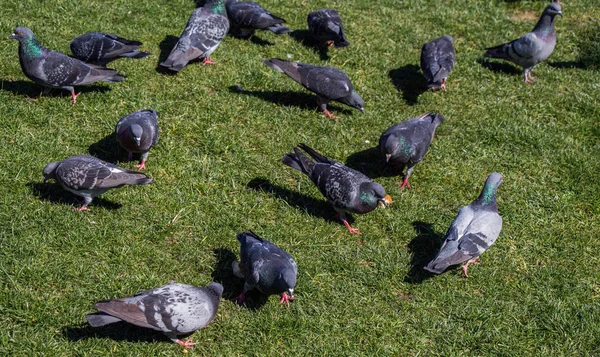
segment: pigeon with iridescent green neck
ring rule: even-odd
[[[462,271],[465,277],[468,277],[467,271],[469,265],[476,262],[481,254],[491,246],[499,236],[502,226],[502,219],[498,212],[496,197],[498,187],[503,181],[501,174],[492,172],[488,177],[479,197],[469,205],[462,207],[448,230],[444,242],[437,255],[424,269],[436,274],[442,274],[449,266],[467,262],[462,267]]]
[[[294,153],[286,154],[282,159],[282,163],[306,174],[333,206],[337,213],[340,220],[352,234],[361,234],[358,230],[352,227],[346,219],[345,213],[353,213],[362,214],[370,212],[380,206],[385,207],[392,202],[391,196],[387,195],[385,190],[380,184],[373,181],[365,175],[353,169],[343,165],[320,154],[305,144],[301,144],[294,148]],[[302,153],[299,148],[309,154],[316,161],[312,160]]]
[[[136,167],[140,170],[144,170],[150,148],[158,143],[159,134],[158,121],[158,113],[154,110],[140,110],[122,117],[118,122],[115,129],[117,140],[124,149],[128,151],[128,159],[132,161],[132,154],[137,153],[141,154],[141,164]]]
[[[125,78],[118,74],[115,70],[100,66],[89,64],[61,53],[50,50],[44,47],[37,39],[31,30],[26,27],[17,27],[9,38],[19,40],[19,56],[21,67],[25,75],[34,82],[47,88],[58,88],[70,91],[72,98],[72,103],[75,104],[76,100],[80,93],[75,94],[74,86],[82,85],[100,81],[109,82],[120,82]]]
[[[540,62],[548,58],[552,53],[556,44],[556,31],[554,26],[555,16],[558,15],[562,16],[562,8],[560,2],[556,1],[547,6],[543,12],[539,20],[532,31],[520,38],[498,46],[488,48],[484,55],[486,57],[504,59],[515,63],[523,68],[523,78],[526,83],[531,83],[534,78],[531,76],[530,71]]]
[[[442,115],[436,112],[428,112],[418,117],[407,120],[394,125],[387,129],[381,136],[379,142],[379,148],[387,163],[392,169],[401,170],[406,166],[407,170],[404,180],[400,184],[400,188],[406,187],[410,188],[409,179],[415,165],[421,161],[427,152],[433,139],[436,128],[446,119]]]
[[[191,60],[202,59],[204,64],[215,64],[208,58],[218,46],[229,30],[229,23],[225,4],[225,0],[207,0],[204,6],[198,8],[193,11],[184,30],[175,46],[172,50],[169,55],[160,65],[172,71],[180,72]]]

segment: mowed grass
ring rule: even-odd
[[[173,280],[201,286],[217,279],[226,289],[214,323],[190,336],[198,344],[188,356],[334,356],[489,355],[522,356],[600,355],[600,203],[599,56],[598,37],[600,11],[594,0],[572,0],[562,7],[566,17],[557,19],[558,44],[551,58],[533,71],[538,83],[524,85],[518,68],[496,61],[482,62],[483,48],[512,40],[532,29],[546,1],[261,1],[263,6],[286,19],[291,29],[306,30],[306,13],[327,6],[340,10],[351,47],[330,50],[327,58],[293,38],[260,31],[255,42],[227,37],[213,55],[216,65],[191,64],[176,76],[159,73],[155,67],[175,43],[196,3],[190,0],[150,1],[5,1],[0,29],[0,303],[0,354],[59,356],[181,356],[182,348],[156,333],[123,324],[102,329],[87,328],[84,317],[98,300],[129,295]],[[24,99],[42,92],[20,72],[16,42],[6,39],[17,25],[29,26],[45,46],[69,54],[69,40],[87,31],[99,30],[142,41],[152,56],[141,60],[119,60],[110,65],[126,76],[125,82],[84,87],[74,107],[67,92],[56,91],[36,102]],[[156,180],[152,185],[114,189],[95,200],[90,212],[72,212],[76,200],[53,183],[41,184],[44,164],[86,152],[133,169],[111,135],[119,117],[141,108],[155,108],[160,114],[161,139],[149,156],[147,173]],[[394,198],[394,205],[353,219],[362,236],[354,236],[333,219],[334,212],[307,177],[279,163],[281,156],[303,141],[327,156],[374,176]],[[457,210],[477,197],[487,175],[495,170],[506,178],[498,193],[498,205],[505,224],[498,240],[464,280],[456,269],[431,278],[420,269],[434,256]],[[243,281],[232,276],[231,263],[239,254],[236,233],[250,229],[286,249],[300,266],[295,300],[288,309],[273,296],[265,302],[256,294],[242,308],[228,300],[241,292]],[[438,110],[448,119],[439,127],[429,153],[410,178],[413,189],[401,191],[373,148],[386,127],[430,110]],[[364,114],[335,103],[330,108],[342,118],[333,121],[315,112],[315,96],[259,61],[263,58],[280,57],[344,69],[367,104]],[[419,63],[421,44],[445,34],[454,35],[458,61],[448,83],[449,92],[423,92]]]

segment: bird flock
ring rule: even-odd
[[[149,55],[138,49],[141,43],[110,34],[90,32],[75,38],[70,45],[72,57],[45,48],[28,27],[17,27],[10,37],[19,41],[19,59],[24,75],[46,89],[56,88],[69,91],[74,106],[78,98],[73,87],[100,81],[121,82],[125,78],[105,65],[121,57],[139,59]],[[186,348],[192,348],[195,342],[179,339],[208,325],[216,314],[223,291],[222,285],[215,281],[202,288],[170,281],[161,287],[137,293],[133,296],[102,301],[94,305],[99,312],[88,314],[86,318],[90,326],[96,327],[123,321],[142,327],[161,331],[173,341]],[[210,58],[228,32],[237,37],[250,38],[256,30],[268,30],[279,35],[291,32],[284,24],[285,20],[274,15],[256,3],[231,0],[208,0],[205,5],[193,11],[180,37],[168,56],[160,65],[170,71],[179,72],[192,61],[215,64]],[[281,159],[282,163],[305,174],[333,206],[340,220],[351,234],[362,234],[347,221],[347,213],[363,214],[394,203],[383,187],[362,173],[324,156],[306,144],[300,143]],[[444,242],[436,257],[423,268],[432,273],[441,274],[450,266],[466,263],[461,268],[464,277],[468,277],[468,269],[498,238],[502,225],[496,201],[497,190],[503,179],[500,173],[490,173],[479,195],[475,200],[461,209],[447,231]],[[255,288],[265,295],[280,294],[280,303],[288,304],[293,300],[298,268],[290,254],[271,242],[250,231],[237,234],[240,245],[240,260],[232,264],[233,273],[245,281],[243,291],[234,300],[241,305],[245,302],[247,293]],[[52,178],[64,189],[84,199],[81,206],[72,208],[79,211],[87,210],[93,198],[111,189],[125,185],[145,185],[155,181],[142,172],[124,169],[89,155],[80,155],[47,164],[43,170],[44,182]],[[426,155],[436,129],[446,119],[438,111],[432,111],[391,126],[381,134],[379,142],[382,163],[399,173],[406,169],[400,188],[410,188],[409,179],[415,167]],[[318,109],[329,117],[336,117],[326,108],[329,101],[337,101],[364,112],[364,101],[353,87],[348,75],[339,69],[272,58],[263,60],[264,64],[284,74],[316,94]],[[533,31],[511,42],[486,49],[484,57],[508,60],[522,67],[524,81],[530,83],[533,79],[530,72],[536,65],[550,56],[556,44],[555,17],[562,14],[561,2],[554,1],[545,8]],[[136,153],[142,157],[138,170],[145,169],[150,149],[158,143],[159,135],[158,113],[150,108],[126,115],[117,122],[115,130],[117,142],[127,151],[129,161]],[[455,64],[454,39],[447,35],[423,44],[420,64],[429,89],[446,91],[448,78]],[[340,14],[334,9],[322,9],[308,13],[307,22],[310,35],[323,47],[333,46],[343,48],[351,45],[345,35]]]

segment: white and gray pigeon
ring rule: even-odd
[[[350,80],[346,73],[341,70],[332,67],[312,65],[272,58],[271,60],[263,59],[263,61],[266,65],[283,73],[309,90],[317,94],[318,109],[323,112],[330,118],[338,118],[327,110],[327,103],[332,100],[345,104],[364,113],[364,101],[354,89]]]
[[[115,70],[104,67],[86,63],[80,60],[68,56],[62,53],[53,51],[46,48],[39,42],[31,30],[26,27],[17,27],[9,38],[19,40],[19,56],[21,67],[25,75],[34,82],[47,88],[58,88],[70,91],[72,96],[72,103],[75,104],[76,100],[80,93],[75,94],[74,86],[83,85],[99,81],[110,82],[120,82],[125,78],[118,74]]]
[[[523,68],[523,78],[526,83],[531,83],[534,78],[531,76],[530,72],[536,65],[549,57],[552,53],[556,44],[556,31],[554,25],[556,15],[562,16],[562,10],[561,3],[557,1],[548,5],[543,12],[539,20],[531,32],[516,40],[494,47],[488,48],[484,55],[486,57],[504,59],[515,63]]]
[[[222,40],[226,35],[230,26],[225,5],[225,0],[207,0],[204,6],[195,9],[192,13],[184,30],[175,46],[165,60],[159,65],[173,71],[180,72],[191,60],[202,59],[204,64],[215,64],[208,58],[219,45]]]
[[[295,287],[298,268],[295,262],[289,254],[285,251],[269,241],[258,236],[253,231],[238,234],[237,238],[240,243],[240,261],[232,264],[233,271],[235,275],[245,280],[244,288],[242,292],[235,300],[240,304],[244,302],[246,297],[246,293],[255,288],[265,295],[279,294],[281,295],[280,303],[286,303],[289,307],[289,300],[295,300],[293,293]]]
[[[79,208],[72,208],[79,211],[88,210],[87,206],[92,202],[93,198],[105,192],[110,189],[126,185],[138,185],[147,184],[153,182],[154,180],[139,172],[127,170],[89,155],[79,155],[70,157],[64,160],[47,164],[43,170],[44,182],[49,179],[53,179],[59,183],[64,189],[84,199],[83,205]]]
[[[111,61],[124,57],[137,59],[147,57],[149,53],[140,51],[139,48],[142,44],[140,41],[128,40],[113,34],[98,32],[88,32],[74,39],[70,44],[70,48],[73,56],[85,62],[99,64],[103,65]]]
[[[282,163],[306,174],[333,206],[337,213],[340,220],[352,234],[362,234],[356,229],[351,227],[346,218],[345,213],[352,213],[363,214],[374,210],[380,205],[385,208],[388,204],[392,203],[392,197],[386,194],[385,189],[380,184],[373,181],[365,175],[353,169],[343,165],[320,154],[305,144],[301,144],[294,148],[294,153],[288,153],[282,159]],[[304,155],[298,148],[308,153],[315,161]]]
[[[448,35],[446,35],[424,44],[422,48],[420,62],[421,68],[427,80],[427,87],[430,89],[442,89],[446,92],[446,82],[448,77],[454,66],[455,60],[455,50],[453,46],[454,38]]]
[[[157,145],[159,137],[158,114],[155,110],[139,110],[122,117],[117,123],[115,129],[117,140],[122,147],[128,151],[128,159],[132,161],[132,154],[137,153],[141,154],[141,164],[136,166],[140,171],[146,168],[145,164],[151,147]]]
[[[204,288],[180,283],[170,282],[165,285],[155,289],[140,292],[133,296],[102,301],[95,304],[95,308],[101,312],[86,315],[86,319],[91,327],[98,327],[122,321],[141,327],[161,331],[174,342],[186,348],[191,348],[196,344],[188,339],[181,341],[178,336],[186,336],[208,325],[215,317],[223,291],[222,285],[214,281]]]
[[[476,262],[481,254],[491,246],[499,236],[502,226],[502,219],[498,213],[498,209],[496,201],[496,195],[498,187],[503,181],[501,174],[492,172],[488,177],[479,197],[470,204],[461,208],[457,216],[452,223],[446,234],[445,240],[437,255],[424,269],[436,274],[442,274],[449,266],[467,262],[462,267],[462,271],[465,277],[468,277],[467,271],[469,265]]]
[[[379,140],[379,148],[388,165],[395,169],[401,169],[407,166],[407,171],[403,181],[398,183],[401,189],[405,187],[410,188],[409,179],[415,165],[421,161],[427,152],[430,145],[433,139],[436,129],[445,119],[441,114],[432,111],[411,119],[396,124],[387,129],[381,136]]]
[[[333,9],[324,8],[308,14],[307,20],[309,31],[314,38],[320,43],[325,45],[339,47],[346,47],[350,45],[344,34],[342,21],[337,11]]]
[[[278,35],[290,32],[288,28],[282,25],[286,21],[274,15],[255,2],[238,2],[235,0],[226,0],[226,7],[233,35],[237,37],[248,37],[254,34],[255,30],[268,30]]]

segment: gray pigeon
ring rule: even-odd
[[[469,265],[476,262],[481,254],[491,246],[497,239],[502,227],[502,219],[498,213],[498,209],[496,201],[496,195],[498,187],[503,181],[501,174],[492,172],[488,177],[481,193],[477,199],[470,204],[461,208],[457,216],[452,223],[446,235],[445,240],[436,257],[424,269],[436,274],[442,274],[449,266],[467,262],[462,267],[462,271],[465,277],[468,277],[467,270]]]
[[[214,281],[204,288],[180,283],[170,282],[164,286],[154,289],[140,292],[133,296],[102,301],[95,304],[95,308],[101,312],[86,315],[86,319],[91,327],[103,326],[117,322],[124,321],[140,327],[161,331],[174,342],[186,348],[191,348],[196,344],[188,339],[184,341],[180,340],[178,336],[187,335],[207,326],[215,317],[223,291],[222,285]]]
[[[354,89],[347,74],[340,70],[335,68],[323,66],[318,66],[282,60],[282,59],[273,58],[269,60],[263,58],[263,62],[268,66],[286,74],[286,75],[302,85],[307,89],[317,94],[317,99],[319,110],[325,113],[329,118],[338,118],[327,110],[327,105],[329,101],[333,100],[347,105],[364,112],[364,101]]]
[[[255,2],[238,2],[235,0],[227,0],[226,5],[228,15],[231,25],[233,35],[237,37],[248,37],[254,34],[256,29],[263,30],[268,30],[276,34],[284,34],[290,32],[288,28],[282,25],[286,21],[274,15]]]
[[[76,99],[81,93],[75,94],[74,86],[83,85],[99,81],[110,82],[120,82],[125,78],[118,74],[115,70],[86,63],[61,53],[50,50],[41,45],[30,29],[26,27],[17,27],[9,38],[19,40],[19,56],[21,67],[25,75],[34,82],[47,88],[58,88],[70,91],[72,96],[72,103],[76,104]]]
[[[552,54],[556,44],[556,33],[554,25],[555,16],[558,15],[562,16],[561,2],[553,2],[546,7],[534,28],[531,32],[516,40],[494,47],[488,48],[483,57],[499,58],[510,61],[522,67],[524,80],[527,83],[532,83],[533,78],[529,72],[538,64],[546,59]]]
[[[442,89],[446,92],[446,80],[454,66],[455,60],[455,50],[453,46],[454,39],[450,36],[446,35],[424,44],[422,49],[420,62],[422,71],[427,79],[427,87],[431,89]]]
[[[342,21],[339,14],[336,10],[324,8],[310,13],[309,12],[307,20],[309,31],[318,42],[330,46],[335,45],[335,47],[346,47],[350,45],[344,34]]]
[[[229,30],[229,23],[225,4],[225,0],[207,0],[204,6],[198,8],[193,11],[184,30],[175,46],[170,53],[166,60],[159,65],[173,71],[178,72],[182,70],[191,60],[202,59],[204,64],[215,64],[208,58],[218,46]]]
[[[132,153],[141,153],[141,164],[136,166],[140,171],[146,168],[145,164],[149,153],[150,148],[158,143],[159,135],[158,120],[158,113],[154,110],[139,110],[123,117],[117,122],[115,131],[118,141],[124,149],[128,151],[128,159],[132,161]]]
[[[345,166],[320,154],[305,144],[301,144],[297,146],[306,152],[316,161],[313,161],[303,154],[298,148],[294,148],[294,153],[286,154],[282,159],[282,163],[306,174],[333,206],[337,213],[340,220],[352,234],[362,234],[356,229],[351,227],[346,219],[345,212],[362,214],[372,211],[380,205],[384,207],[393,202],[391,196],[387,195],[384,188],[378,183],[374,182],[365,175],[355,170]]]
[[[248,291],[256,288],[261,292],[268,295],[275,294],[281,294],[280,303],[286,303],[289,307],[289,300],[295,300],[293,293],[296,284],[297,266],[295,262],[289,254],[271,242],[262,238],[251,231],[237,234],[237,238],[240,243],[240,261],[232,264],[234,274],[239,277],[245,279],[244,288],[242,292],[235,300],[240,304],[244,302]]]
[[[80,155],[78,156],[73,156],[64,160],[47,164],[43,170],[44,182],[49,179],[53,179],[59,183],[64,189],[84,199],[83,205],[79,208],[73,208],[79,211],[90,210],[86,207],[90,204],[94,197],[106,192],[107,190],[125,185],[138,185],[152,183],[154,180],[139,172],[127,170],[89,155]]]
[[[387,163],[396,169],[401,169],[407,165],[407,171],[403,181],[397,184],[401,184],[400,188],[406,187],[410,188],[409,179],[415,165],[421,161],[425,155],[432,141],[437,126],[442,123],[445,119],[442,115],[436,112],[428,112],[418,117],[407,120],[394,125],[387,129],[381,136],[379,142],[379,148]]]
[[[142,43],[138,41],[134,41],[125,39],[116,35],[99,32],[89,32],[76,38],[71,42],[70,47],[73,56],[85,62],[99,64],[105,64],[111,61],[122,57],[133,58],[137,59],[146,57],[150,53],[138,51]]]

